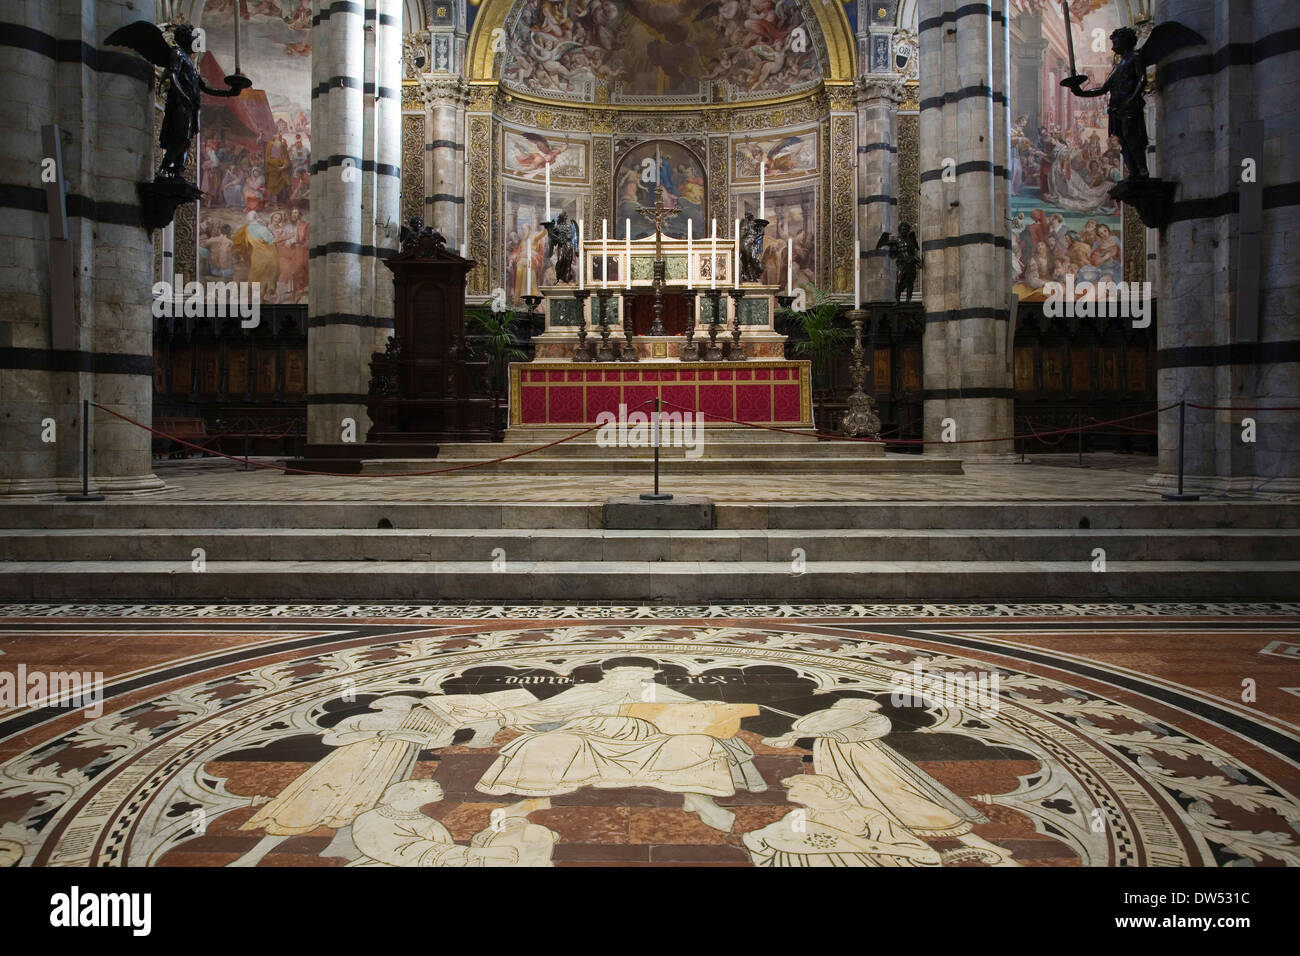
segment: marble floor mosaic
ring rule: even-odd
[[[1078,867],[1298,865],[1300,855],[1300,605],[1134,605],[714,606],[708,607],[193,606],[53,605],[0,608],[0,862],[28,866],[656,866]]]

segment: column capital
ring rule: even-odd
[[[447,106],[463,108],[469,104],[469,83],[464,77],[453,74],[423,74],[417,78],[418,97],[425,109]]]
[[[904,99],[904,77],[899,74],[867,74],[857,78],[855,82],[858,105],[879,105],[883,103],[897,107]]]

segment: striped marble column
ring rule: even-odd
[[[315,443],[340,442],[346,419],[354,421],[359,442],[370,426],[364,403],[368,392],[370,354],[386,339],[393,325],[391,280],[379,260],[394,251],[400,216],[400,100],[401,0],[314,0],[312,76],[312,144],[310,285],[308,307],[308,442]]]
[[[960,3],[956,0],[921,0],[919,24],[920,70],[921,237],[926,328],[924,335],[924,435],[930,441],[996,438],[1012,435],[1013,393],[1010,363],[1009,293],[1010,243],[1006,233],[1008,128],[1006,0],[983,4]],[[927,453],[969,458],[1010,453],[1011,441],[927,446]]]
[[[153,245],[141,225],[136,186],[154,174],[152,68],[128,52],[104,47],[104,37],[141,14],[124,0],[17,0],[6,5],[4,19],[22,28],[0,30],[0,164],[5,171],[0,182],[0,352],[0,495],[79,491],[83,398],[96,401],[147,425],[151,418]],[[131,493],[163,486],[151,472],[151,434],[103,412],[92,410],[92,487],[104,493]],[[68,188],[66,233],[73,271],[56,277],[43,172],[43,125],[60,126],[62,170]],[[52,328],[53,291],[72,288],[67,322]]]
[[[1296,102],[1300,101],[1300,5],[1284,0],[1245,0],[1228,5],[1204,0],[1156,0],[1154,22],[1178,21],[1205,36],[1208,45],[1180,51],[1158,69],[1157,137],[1160,175],[1179,184],[1171,220],[1160,233],[1157,295],[1158,395],[1161,406],[1182,400],[1205,406],[1300,406],[1300,246],[1300,151],[1295,150]],[[1214,412],[1188,409],[1185,460],[1191,491],[1300,493],[1300,415],[1293,413]],[[1161,416],[1158,483],[1168,488],[1176,481],[1178,446],[1177,412]],[[1257,184],[1243,183],[1243,163],[1255,160]],[[1245,418],[1255,420],[1255,442],[1244,441]]]
[[[901,78],[893,74],[861,76],[857,81],[858,125],[858,232],[863,246],[864,270],[862,286],[864,301],[882,301],[892,299],[894,292],[894,268],[886,250],[875,250],[874,246],[883,232],[897,232],[898,189],[896,116],[903,92]]]
[[[460,251],[462,243],[468,244],[465,226],[466,178],[465,118],[468,101],[468,83],[460,76],[432,75],[421,78],[421,90],[426,109],[427,148],[429,156],[425,219],[447,237],[450,248]]]

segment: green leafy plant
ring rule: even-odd
[[[527,354],[517,347],[520,339],[520,314],[512,310],[494,311],[487,308],[475,308],[467,312],[472,350],[485,358],[491,371],[490,384],[494,397],[503,394],[508,363],[527,360]]]
[[[848,329],[842,323],[843,312],[840,305],[831,299],[826,291],[814,286],[812,290],[812,307],[802,313],[796,313],[792,324],[802,333],[794,344],[794,354],[809,358],[812,362],[815,386],[819,380],[823,387],[822,393],[824,402],[824,388],[829,377],[831,362],[847,348],[850,336]],[[818,393],[815,387],[814,396]]]

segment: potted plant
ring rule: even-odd
[[[814,410],[814,428],[824,416],[817,413],[820,404],[823,408],[829,383],[831,362],[847,348],[849,330],[841,323],[842,307],[823,290],[814,286],[812,290],[811,308],[795,314],[790,323],[794,354],[811,359],[813,376]]]
[[[527,360],[528,356],[518,345],[520,341],[519,313],[510,309],[497,311],[487,308],[476,308],[468,311],[469,333],[470,346],[473,353],[484,358],[488,366],[488,388],[493,401],[493,430],[499,435],[504,432],[500,400],[506,389],[509,363]]]

